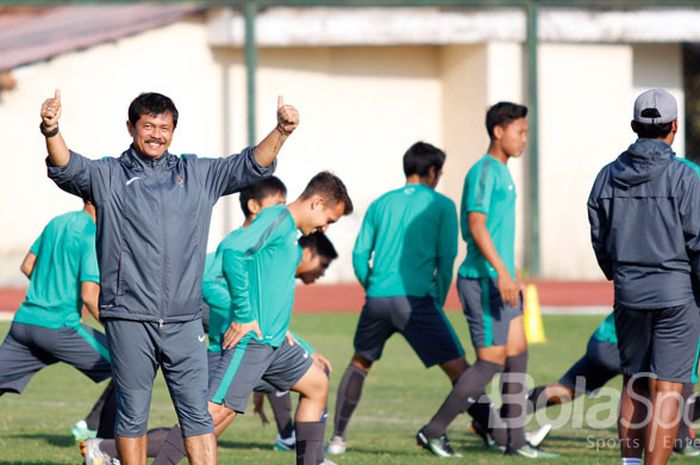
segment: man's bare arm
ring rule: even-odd
[[[283,97],[279,95],[278,99],[277,120],[277,126],[259,143],[255,146],[254,153],[255,158],[258,164],[264,167],[268,166],[274,161],[282,146],[288,137],[295,130],[299,123],[299,116],[298,112],[293,106],[284,104]]]
[[[469,212],[468,217],[468,227],[477,247],[486,260],[491,264],[498,274],[498,284],[501,295],[503,301],[510,306],[516,306],[520,287],[514,280],[498,253],[486,225],[487,217],[485,214],[477,212]]]
[[[34,253],[28,252],[24,258],[20,267],[21,272],[28,278],[31,279],[32,272],[36,263],[37,257]]]
[[[67,165],[70,159],[70,152],[63,138],[59,131],[58,122],[62,112],[61,101],[61,92],[57,88],[53,98],[46,99],[42,105],[40,114],[41,118],[41,130],[45,137],[46,146],[51,164],[60,167]]]
[[[81,298],[85,306],[89,312],[95,319],[99,321],[99,308],[98,304],[100,288],[98,283],[87,281],[81,282]]]

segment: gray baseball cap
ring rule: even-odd
[[[675,98],[668,92],[662,89],[650,89],[639,95],[635,101],[634,106],[634,121],[645,124],[661,124],[671,122],[677,118],[677,104]]]

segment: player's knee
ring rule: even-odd
[[[222,404],[218,404],[213,402],[208,402],[208,409],[212,419],[214,425],[219,425],[227,421],[235,416],[235,412]]]
[[[355,353],[351,361],[351,364],[358,368],[359,368],[366,372],[369,372],[372,366],[373,362],[363,357],[357,353]]]

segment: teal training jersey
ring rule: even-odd
[[[211,253],[206,256],[202,286],[202,294],[204,300],[210,308],[209,335],[209,351],[221,351],[221,342],[224,334],[230,324],[230,307],[231,303],[229,289],[223,275],[223,269],[222,262],[224,249],[235,242],[242,231],[243,226],[227,234],[219,244],[215,253]]]
[[[480,159],[469,171],[465,180],[462,198],[460,217],[460,223],[463,237],[467,245],[467,255],[458,272],[462,278],[482,278],[487,277],[496,278],[497,274],[495,270],[478,249],[468,227],[468,213],[473,212],[484,213],[487,217],[486,226],[498,253],[511,275],[515,280],[515,219],[516,189],[508,167],[488,154]]]
[[[599,341],[614,344],[618,343],[616,331],[614,318],[614,314],[610,313],[601,323],[598,327],[593,334],[594,338]]]
[[[295,278],[296,270],[301,259],[301,250],[297,240],[297,228],[289,211],[284,205],[265,208],[252,223],[240,233],[237,240],[222,250],[223,273],[231,294],[231,319],[236,322],[245,323],[256,320],[264,337],[253,336],[257,341],[277,348],[283,341],[290,321],[294,298]]]
[[[31,276],[26,298],[17,311],[14,318],[15,322],[40,326],[51,329],[59,329],[63,327],[74,327],[80,324],[83,303],[81,297],[81,282],[99,283],[99,271],[96,253],[96,225],[90,216],[84,211],[65,213],[51,220],[29,250],[37,257]]]
[[[209,328],[208,332],[209,340],[208,350],[216,352],[221,351],[221,341],[227,325],[230,302],[228,287],[224,279],[220,259],[217,266],[216,253],[210,253],[206,255],[202,285],[202,293],[203,299],[209,307]]]
[[[443,305],[451,282],[454,260],[457,253],[457,239],[458,231],[456,207],[450,199],[421,184],[408,184],[404,187],[386,193],[371,204],[365,216],[353,250],[353,265],[356,276],[365,289],[368,297],[433,296]]]

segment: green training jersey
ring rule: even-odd
[[[356,276],[365,289],[368,297],[424,296],[431,295],[443,305],[451,282],[454,261],[457,254],[457,237],[458,231],[456,207],[450,199],[421,184],[408,184],[404,187],[386,193],[371,204],[365,216],[353,250],[353,265]]]
[[[217,251],[206,256],[202,286],[202,294],[204,300],[210,308],[209,333],[209,351],[221,351],[221,342],[224,334],[231,322],[229,314],[231,302],[229,289],[223,274],[222,260],[223,256],[223,250],[236,241],[244,228],[241,227],[227,234],[217,247]]]
[[[617,344],[618,341],[616,331],[614,318],[614,314],[610,313],[601,323],[598,327],[593,334],[593,338],[601,342],[613,344]]]
[[[289,211],[284,205],[265,208],[252,223],[240,233],[237,240],[222,250],[223,273],[231,294],[231,321],[242,323],[257,321],[263,335],[262,340],[253,334],[253,339],[276,348],[283,342],[290,320],[294,298],[295,274],[302,255],[297,239],[297,228]]]
[[[465,180],[461,204],[460,223],[463,237],[467,245],[467,255],[458,272],[462,278],[483,278],[487,277],[496,278],[497,274],[495,270],[478,249],[468,227],[468,213],[477,212],[487,215],[486,226],[498,253],[511,275],[515,280],[515,219],[516,189],[508,167],[490,155],[486,154],[469,171]]]
[[[29,250],[37,257],[31,276],[25,300],[19,308],[14,317],[15,322],[40,326],[51,329],[69,328],[79,326],[82,312],[81,282],[99,283],[99,271],[96,253],[96,225],[90,216],[84,211],[65,213],[51,220]]]
[[[223,277],[223,273],[220,260],[216,261],[216,253],[208,253],[205,260],[204,271],[202,283],[202,293],[203,299],[209,307],[209,328],[208,332],[209,340],[209,350],[216,352],[221,351],[221,341],[227,325],[230,302],[228,287]]]

